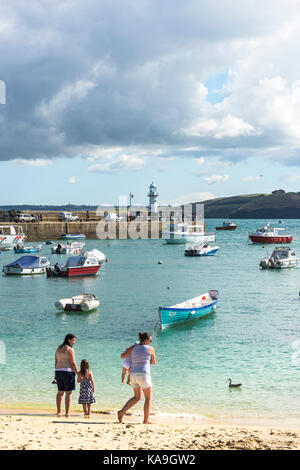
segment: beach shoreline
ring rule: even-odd
[[[246,449],[255,450],[284,449],[289,450],[300,449],[300,429],[284,428],[276,426],[242,425],[219,423],[210,421],[186,423],[165,419],[161,421],[156,415],[151,416],[152,425],[143,425],[141,416],[134,414],[124,417],[124,423],[118,423],[116,413],[104,412],[93,413],[89,419],[85,419],[81,413],[75,410],[69,418],[62,417],[58,418],[53,410],[32,410],[0,408],[0,450],[53,450],[57,449],[84,450],[205,450]]]

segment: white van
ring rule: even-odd
[[[74,215],[70,212],[61,212],[60,214],[59,212],[58,220],[61,221],[79,221],[79,220],[78,216]]]

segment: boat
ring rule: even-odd
[[[55,246],[51,247],[51,253],[56,254],[78,254],[82,253],[82,250],[85,244],[85,242],[71,242],[73,243],[62,244],[64,243],[59,243]]]
[[[284,243],[291,243],[293,239],[292,235],[286,233],[284,228],[272,228],[269,223],[256,231],[248,234],[250,239],[253,243],[275,244]]]
[[[61,234],[61,239],[66,240],[82,240],[86,239],[86,235],[84,234],[72,234],[66,233],[68,234]]]
[[[23,227],[21,226],[7,225],[2,225],[4,226],[0,226],[0,250],[9,250],[11,249],[18,244],[23,243],[25,239],[25,235],[23,232]]]
[[[216,308],[219,297],[219,293],[218,290],[209,290],[209,291],[199,296],[171,306],[167,307],[159,307],[159,317],[162,330],[163,329],[169,326],[180,324],[184,322],[207,316],[208,315],[213,312]]]
[[[45,257],[41,257],[36,255],[25,255],[13,262],[3,267],[3,274],[8,275],[23,275],[44,274],[47,268],[50,264],[49,260]]]
[[[191,246],[186,249],[184,253],[185,256],[212,256],[216,254],[219,250],[219,246],[211,246],[207,244],[202,244],[204,245],[195,246]]]
[[[50,240],[46,240],[45,243],[45,244],[50,245],[54,244],[54,242]]]
[[[52,267],[47,267],[47,277],[66,277],[87,276],[96,275],[102,264],[106,261],[108,261],[103,253],[96,249],[84,252],[79,255],[75,256],[69,257],[64,267],[57,263]]]
[[[170,224],[165,231],[162,232],[162,238],[165,238],[166,244],[175,244],[196,243],[215,242],[215,232],[204,232],[203,228],[204,228],[203,224],[201,225],[190,225],[183,223],[179,223],[177,224]]]
[[[295,252],[290,249],[290,247],[276,247],[270,257],[266,257],[261,260],[259,266],[265,269],[278,269],[296,267],[299,259],[296,255]]]
[[[81,294],[74,296],[70,298],[61,299],[55,302],[55,306],[57,310],[62,311],[78,311],[87,312],[95,309],[99,306],[100,302],[98,298],[94,294]]]
[[[225,220],[221,226],[217,226],[216,229],[217,230],[236,230],[238,226],[229,220],[228,222],[225,222]]]
[[[30,246],[26,246],[19,244],[17,244],[14,248],[14,252],[17,253],[36,253],[41,251],[42,247],[42,245]]]

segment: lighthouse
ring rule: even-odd
[[[149,198],[149,205],[148,207],[151,215],[153,214],[157,214],[158,210],[157,209],[157,202],[156,200],[159,195],[159,194],[157,191],[157,186],[152,182],[150,186],[149,187],[149,191],[147,195]]]

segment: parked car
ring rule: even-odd
[[[18,222],[36,222],[36,218],[35,217],[28,214],[20,214],[16,216],[15,221]]]
[[[70,212],[61,212],[60,214],[59,212],[58,220],[61,221],[79,221],[79,217],[75,215],[74,215]]]

